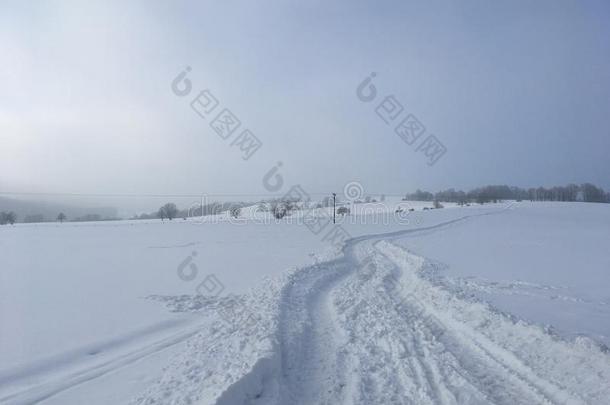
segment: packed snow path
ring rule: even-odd
[[[484,304],[465,299],[432,282],[430,263],[387,241],[389,236],[356,238],[347,244],[342,258],[298,272],[284,293],[280,326],[281,374],[279,378],[279,404],[557,404],[603,403],[609,392],[608,356],[604,354],[599,358],[579,358],[578,348],[552,338],[539,329],[494,312]],[[451,224],[443,224],[426,230],[431,231]]]
[[[281,333],[282,377],[280,403],[306,404],[369,403],[513,403],[564,403],[569,396],[545,381],[539,379],[515,358],[479,335],[470,336],[454,331],[434,317],[431,310],[412,296],[402,294],[395,278],[397,268],[369,242],[358,246],[358,253],[369,252],[358,261],[353,248],[348,250],[349,263],[331,263],[309,273],[296,283],[286,300],[287,306]]]

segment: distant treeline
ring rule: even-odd
[[[121,218],[115,217],[108,217],[97,214],[89,214],[69,219],[62,212],[54,219],[47,218],[41,214],[37,214],[25,215],[22,220],[12,211],[10,212],[0,212],[0,225],[8,224],[12,224],[16,222],[31,223],[38,223],[59,221],[60,222],[66,221],[75,222],[83,222],[106,221],[118,220]]]
[[[230,211],[254,204],[255,203],[241,202],[213,202],[206,204],[193,204],[190,208],[184,209],[178,209],[171,203],[166,204],[156,211],[151,213],[144,213],[133,217],[130,219],[149,219],[166,218],[170,219],[175,218],[180,218],[195,217],[219,214],[226,211]]]
[[[466,192],[461,190],[450,189],[433,193],[426,191],[418,190],[405,196],[404,200],[425,201],[440,201],[460,203],[474,202],[481,203],[503,200],[557,201],[578,201],[589,202],[610,203],[610,194],[590,183],[585,183],[580,185],[572,184],[565,186],[558,186],[550,188],[539,187],[526,189],[504,185],[491,185],[478,188]]]
[[[542,187],[528,189],[503,185],[490,185],[473,189],[469,191],[450,189],[434,193],[420,190],[405,195],[402,200],[440,202],[453,202],[458,204],[495,202],[505,200],[556,201],[575,201],[605,203],[610,203],[610,193],[590,183],[585,183],[580,185],[573,184],[548,188]],[[206,204],[195,204],[186,209],[178,209],[174,203],[167,203],[157,211],[134,216],[130,219],[166,219],[194,217],[219,214],[228,211],[234,217],[239,216],[241,208],[256,204],[251,202],[213,202]],[[0,225],[13,224],[19,221],[27,223],[54,221],[64,222],[99,221],[118,220],[117,216],[104,216],[97,214],[88,214],[69,218],[62,212],[53,220],[42,214],[33,214],[25,215],[22,219],[13,211],[0,211]],[[282,201],[276,200],[258,201],[258,211],[287,212],[295,208],[294,201]],[[315,207],[332,206],[332,197],[326,197]],[[368,196],[364,202],[374,202],[378,201]],[[384,195],[379,200],[384,201]]]

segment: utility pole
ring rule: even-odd
[[[336,222],[336,193],[332,193],[333,195],[333,224],[337,223]]]

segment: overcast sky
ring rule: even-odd
[[[0,8],[0,190],[94,193],[266,193],[261,179],[279,160],[286,187],[298,183],[313,193],[341,190],[346,182],[359,181],[368,192],[403,192],[421,188],[436,190],[448,187],[469,188],[485,184],[550,185],[589,181],[610,189],[610,2],[606,1],[525,1],[244,1],[184,2],[2,1]],[[405,107],[403,114],[414,115],[448,150],[432,167],[417,145],[408,145],[374,112],[378,104],[390,94]],[[243,124],[232,137],[247,128],[262,141],[262,147],[246,161],[237,147],[215,133],[209,125],[214,116],[202,119],[188,105],[202,89],[209,89],[220,103],[217,111],[228,107]],[[171,91],[172,80],[189,65],[192,93],[180,98]],[[368,104],[356,97],[357,86],[373,71],[377,98]]]

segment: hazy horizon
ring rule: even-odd
[[[406,2],[339,2],[320,6],[319,2],[208,3],[102,2],[4,2],[0,19],[0,46],[4,59],[0,74],[4,95],[0,100],[0,126],[3,157],[0,161],[0,191],[111,194],[183,194],[268,193],[261,180],[279,161],[284,184],[278,194],[299,183],[312,193],[340,191],[346,182],[357,181],[370,193],[400,193],[414,190],[469,189],[488,184],[507,184],[526,188],[589,182],[610,190],[609,130],[610,84],[610,4],[603,1],[555,1],[491,3],[481,1],[412,3]],[[416,146],[407,144],[375,113],[380,101],[392,94],[403,107],[402,116],[412,114],[445,145],[447,152],[431,167]],[[210,126],[213,116],[201,118],[189,104],[203,89],[210,89],[222,108],[229,108],[241,122],[239,130],[250,129],[263,145],[246,161],[231,139],[223,140]],[[171,82],[188,66],[193,91],[186,97],[175,96]],[[375,102],[362,102],[356,95],[358,85],[374,71]]]
[[[115,195],[100,195],[92,194],[88,195],[31,193],[9,193],[0,192],[0,209],[6,209],[3,199],[48,205],[65,205],[67,209],[72,208],[90,210],[88,213],[94,214],[109,209],[116,209],[119,218],[126,218],[136,215],[153,213],[162,205],[168,202],[173,202],[181,209],[186,209],[200,204],[232,202],[250,203],[255,204],[262,201],[285,197],[287,193],[273,194],[198,194],[139,195],[135,194]],[[363,188],[359,182],[347,184],[340,189],[327,192],[312,192],[305,190],[312,201],[321,201],[326,197],[330,197],[333,191],[337,193],[337,201],[350,201],[354,200],[347,193],[348,187],[353,186],[358,188],[359,198],[364,201],[364,197],[369,196],[376,199],[388,197],[403,197],[418,190],[435,193],[445,191],[452,188],[458,191],[469,192],[476,188],[495,185],[489,184],[481,185],[472,189],[463,189],[452,187],[440,190],[426,188],[406,190],[402,193],[393,192],[389,193],[379,192],[371,192]],[[569,184],[560,184],[540,186],[546,188],[567,186]],[[527,190],[529,188],[505,184],[510,187],[516,187]],[[604,189],[609,196],[610,190]],[[46,218],[52,220],[55,216]]]

